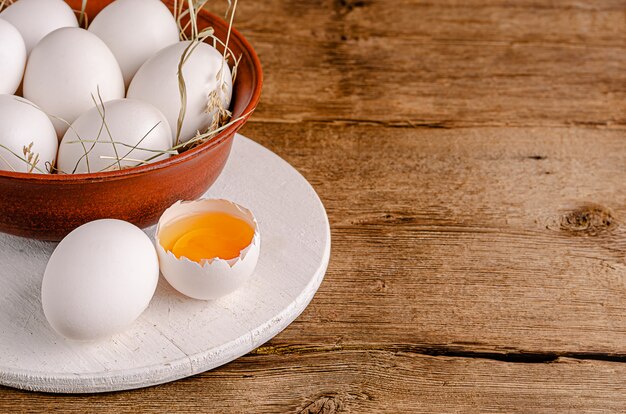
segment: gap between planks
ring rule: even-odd
[[[565,123],[539,123],[533,124],[525,123],[493,122],[489,123],[479,122],[474,123],[468,122],[459,122],[444,120],[437,121],[421,120],[397,120],[383,121],[371,119],[331,118],[323,119],[286,119],[257,117],[249,120],[247,124],[266,125],[272,124],[309,125],[328,125],[337,127],[360,126],[365,126],[389,128],[414,129],[460,129],[483,128],[501,128],[512,129],[535,128],[578,128],[612,130],[626,130],[626,123],[605,121],[607,122],[572,121]]]
[[[513,363],[554,363],[566,359],[601,361],[626,363],[626,354],[618,353],[537,351],[504,350],[500,352],[471,350],[466,349],[462,346],[452,345],[432,345],[426,346],[411,344],[395,344],[391,345],[377,344],[344,345],[324,346],[288,345],[270,345],[262,346],[251,352],[248,356],[320,354],[350,351],[355,352],[381,352],[393,354],[406,353],[434,357],[485,359]]]

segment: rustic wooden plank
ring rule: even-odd
[[[458,350],[486,350],[493,352],[605,353],[626,357],[626,201],[626,144],[622,131],[584,128],[486,128],[474,129],[386,128],[374,126],[337,127],[315,124],[300,125],[251,123],[245,132],[287,158],[315,185],[328,210],[333,231],[333,253],[329,272],[310,309],[274,343],[286,344],[420,344]]]
[[[255,121],[278,120],[293,122],[304,120],[332,120],[377,121],[393,125],[424,124],[447,126],[528,126],[595,125],[624,127],[626,120],[626,27],[624,23],[625,3],[620,0],[589,2],[486,1],[482,0],[425,2],[413,0],[390,1],[376,0],[274,0],[261,2],[241,2],[236,26],[255,44],[263,63],[266,79],[263,100],[255,117]]]
[[[626,410],[626,364],[603,361],[587,361],[563,358],[550,363],[516,363],[470,358],[433,357],[401,349],[341,350],[312,350],[285,355],[275,354],[273,349],[262,349],[255,355],[248,356],[217,370],[171,384],[129,392],[68,398],[42,394],[31,394],[5,389],[0,392],[0,405],[8,412],[118,413],[209,412],[222,413],[243,412],[266,413],[366,413],[501,412],[522,412],[545,413],[561,412],[618,413]]]

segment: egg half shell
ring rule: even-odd
[[[43,277],[41,293],[44,314],[53,329],[65,337],[78,340],[93,340],[108,337],[129,327],[146,309],[155,292],[159,275],[158,259],[152,241],[141,229],[125,221],[109,219],[104,219],[91,222],[77,228],[62,240],[51,255]]]
[[[251,211],[231,201],[220,199],[201,199],[194,201],[179,201],[165,211],[159,221],[156,231],[156,246],[159,259],[161,272],[172,287],[189,297],[202,300],[211,300],[220,298],[238,289],[252,276],[260,255],[260,235],[257,221]],[[184,257],[178,258],[170,251],[166,251],[161,244],[159,236],[160,232],[169,225],[181,219],[208,212],[221,212],[240,218],[254,228],[254,235],[251,244],[243,249],[238,257],[228,260],[217,258],[202,260],[199,264]]]

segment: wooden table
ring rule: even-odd
[[[41,411],[84,412],[152,412],[197,411],[273,413],[474,412],[625,412],[626,400],[626,1],[577,1],[262,0],[241,2],[236,23],[258,49],[267,76],[262,104],[243,132],[284,157],[302,172],[317,189],[328,210],[334,237],[331,264],[326,279],[310,307],[292,326],[257,351],[219,369],[175,383],[130,392],[78,397],[34,394],[0,388],[0,412]]]

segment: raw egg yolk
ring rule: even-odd
[[[226,260],[238,257],[241,251],[251,244],[254,234],[254,228],[244,220],[229,214],[218,212],[212,212],[182,219],[172,223],[170,234],[176,234],[166,247],[178,258],[185,257],[192,261],[199,262],[204,259],[220,258]]]

